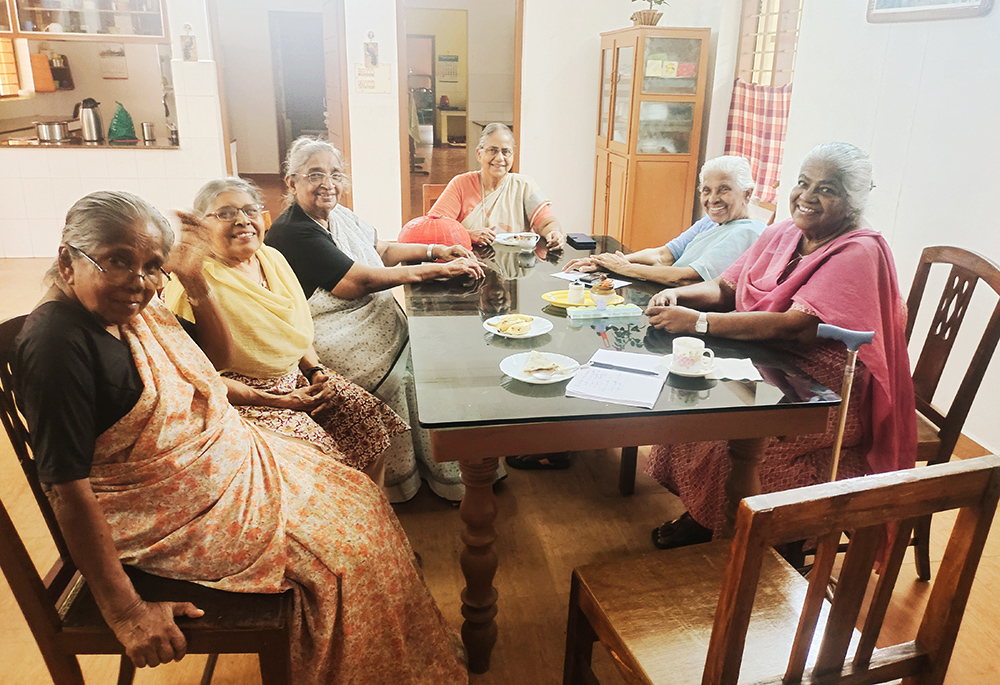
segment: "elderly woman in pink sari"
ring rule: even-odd
[[[803,371],[828,387],[839,388],[847,355],[843,344],[815,339],[817,323],[826,323],[852,329],[876,331],[873,343],[862,347],[851,396],[838,475],[839,479],[914,466],[916,435],[914,400],[905,340],[905,304],[899,291],[895,266],[888,244],[879,233],[862,225],[862,214],[871,186],[872,166],[866,153],[847,143],[829,143],[815,147],[803,161],[796,186],[790,193],[791,219],[768,227],[750,249],[716,280],[663,291],[653,298],[647,311],[651,325],[678,334],[694,333],[749,340],[768,340],[792,353]],[[664,549],[708,541],[723,528],[725,494],[723,488],[728,467],[727,443],[717,442],[655,446],[645,471],[683,499],[687,513],[652,530],[653,545]],[[837,415],[832,411],[825,434],[771,439],[759,467],[762,492],[771,492],[822,482],[828,476]]]
[[[311,443],[264,430],[243,419],[227,399],[227,388],[211,363],[156,295],[168,269],[184,284],[200,326],[214,329],[213,341],[226,341],[224,319],[202,270],[205,240],[192,217],[177,248],[166,220],[144,200],[125,192],[97,192],[80,200],[68,211],[51,289],[28,318],[16,342],[13,378],[28,423],[38,472],[72,556],[88,584],[105,619],[137,667],[182,659],[186,642],[173,617],[200,617],[203,612],[182,597],[170,602],[148,602],[138,595],[122,566],[127,563],[154,574],[235,592],[270,593],[292,591],[295,605],[291,649],[293,683],[467,683],[456,634],[447,625],[421,579],[407,540],[379,488],[367,477]],[[205,348],[222,367],[232,355],[228,344],[221,342]]]
[[[551,203],[542,193],[533,178],[510,171],[514,153],[514,140],[511,130],[501,123],[490,123],[484,129],[475,152],[482,169],[455,176],[449,183],[429,212],[459,221],[468,230],[474,245],[486,245],[492,242],[498,232],[535,232],[542,236],[550,249],[558,249],[564,244],[565,238],[560,224],[551,210]]]

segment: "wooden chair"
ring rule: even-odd
[[[776,204],[774,203],[755,200],[748,205],[749,218],[753,219],[757,219],[763,222],[767,225],[772,225],[776,214]]]
[[[864,477],[747,498],[740,503],[735,538],[582,567],[573,571],[563,685],[597,682],[590,665],[594,640],[600,640],[628,683],[737,683],[878,683],[903,678],[904,683],[942,683],[1000,493],[1000,456],[987,457]],[[915,640],[877,650],[875,646],[915,521],[929,513],[956,508],[960,510]],[[769,547],[779,543],[812,537],[819,540],[816,564],[807,582]],[[855,630],[884,527],[888,522],[898,522],[899,531],[889,549],[860,633]],[[832,606],[823,598],[842,531],[853,531]],[[823,636],[812,649],[817,624]]]
[[[118,685],[132,683],[136,669],[100,613],[89,588],[75,567],[53,512],[39,482],[29,447],[30,437],[15,404],[10,366],[13,340],[23,326],[25,315],[0,323],[0,416],[58,553],[57,560],[43,578],[36,569],[4,503],[0,500],[0,566],[41,652],[54,683],[61,685],[85,685],[76,654],[121,654]],[[147,601],[191,601],[206,613],[199,619],[177,618],[177,622],[188,642],[188,654],[211,654],[201,683],[209,683],[218,653],[256,653],[259,657],[262,680],[266,685],[291,683],[289,654],[290,624],[293,614],[291,594],[246,594],[225,592],[186,582],[157,577],[126,566],[137,592]]]
[[[424,215],[428,214],[436,200],[440,197],[447,185],[448,184],[423,184],[422,188],[423,204],[423,211]]]
[[[934,395],[966,314],[977,283],[981,280],[1000,297],[1000,266],[988,258],[960,248],[938,246],[924,248],[907,301],[908,311],[906,338],[909,343],[931,268],[935,264],[951,266],[950,273],[934,312],[932,321],[912,373],[915,393],[918,427],[917,461],[933,465],[950,461],[975,397],[1000,338],[1000,300],[995,306],[950,406],[942,411],[933,404]],[[919,520],[914,530],[915,559],[919,578],[927,581],[930,577],[929,545],[931,516]]]

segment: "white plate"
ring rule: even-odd
[[[495,326],[503,317],[503,315],[492,317],[483,322],[483,326],[485,330],[499,336],[507,338],[518,339],[529,338],[539,336],[549,332],[554,328],[552,322],[542,317],[531,317],[531,329],[525,334],[516,335],[498,331]]]
[[[541,353],[546,359],[567,367],[572,367],[570,371],[547,378],[524,373],[523,369],[531,352],[512,354],[501,361],[499,366],[502,372],[515,379],[530,384],[551,384],[560,382],[570,379],[576,374],[580,367],[577,361],[565,355],[545,352]]]
[[[532,250],[536,245],[539,235],[531,232],[524,232],[522,233],[499,233],[495,235],[494,242],[511,247],[517,247],[526,250]]]
[[[710,368],[700,371],[683,370],[676,368],[671,364],[668,368],[669,372],[678,376],[691,377],[705,377],[713,373],[717,370],[718,366],[714,361]]]

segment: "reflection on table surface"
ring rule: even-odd
[[[598,249],[589,252],[566,247],[562,252],[549,252],[543,245],[516,257],[517,268],[496,268],[496,263],[511,264],[513,260],[490,247],[477,249],[477,253],[491,268],[486,279],[476,282],[465,280],[422,283],[406,287],[406,302],[420,422],[426,428],[438,428],[547,421],[567,421],[616,416],[644,416],[682,412],[705,413],[801,404],[837,404],[838,396],[798,371],[788,352],[761,344],[706,337],[706,343],[719,358],[751,358],[765,379],[761,382],[719,381],[670,375],[653,410],[564,397],[566,382],[549,385],[532,385],[509,378],[499,370],[499,362],[511,354],[534,349],[566,355],[583,364],[600,348],[668,355],[674,335],[649,327],[645,316],[596,320],[570,320],[563,309],[545,303],[542,293],[566,289],[569,282],[550,276],[572,259],[622,248],[614,239],[597,237]],[[507,312],[546,317],[554,324],[553,331],[540,336],[522,339],[502,338],[484,330],[481,321]],[[644,307],[661,286],[637,281],[620,291],[626,302]]]

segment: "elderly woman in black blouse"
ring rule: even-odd
[[[398,285],[448,277],[483,278],[483,265],[463,246],[401,244],[380,240],[375,229],[338,201],[348,189],[349,181],[341,153],[327,141],[302,136],[293,143],[286,161],[287,208],[273,223],[264,242],[282,253],[295,273],[308,301],[315,328],[314,346],[323,364],[373,393],[411,423],[411,433],[395,437],[385,456],[385,489],[391,502],[408,501],[419,489],[421,476],[427,480],[435,493],[450,500],[459,501],[464,493],[457,464],[438,464],[432,460],[426,434],[417,423],[409,363],[407,319],[389,289]]]

